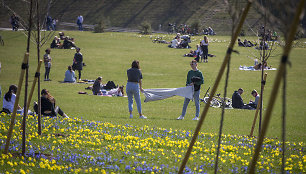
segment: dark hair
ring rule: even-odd
[[[134,60],[131,65],[132,68],[135,68],[140,69],[139,62],[140,61]]]
[[[245,91],[241,88],[239,88],[238,91]]]
[[[258,92],[254,89],[251,93],[252,94],[256,93]]]
[[[124,85],[120,86],[119,87],[119,91],[121,91],[123,97],[124,95]]]
[[[41,91],[41,95],[47,95],[47,99],[52,103],[55,104],[55,98],[51,95],[47,89],[42,89]]]
[[[193,59],[191,62],[191,63],[196,64],[197,64],[197,61]]]
[[[17,92],[17,86],[15,85],[10,85],[8,92],[6,93],[4,99],[5,97],[5,100],[9,101],[7,102],[11,101],[11,99],[12,93],[16,94]]]
[[[47,94],[48,96],[49,92],[47,89],[42,89],[41,94],[42,95],[46,95]]]
[[[102,77],[99,77],[95,80],[102,80]]]
[[[50,51],[50,48],[48,48],[44,51],[47,53],[50,53],[51,49]]]
[[[69,65],[68,68],[69,71],[72,72],[72,66]]]

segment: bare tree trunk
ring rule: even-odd
[[[40,29],[40,22],[39,5],[39,0],[36,1],[37,17],[37,52],[38,64],[40,60],[40,51],[41,41],[40,34],[41,36]],[[38,100],[37,98],[38,102],[38,119],[37,117],[38,121],[38,134],[40,135],[42,134],[41,127],[41,106],[40,89],[40,75],[38,78],[38,84],[37,88],[38,94],[37,92]]]
[[[22,126],[23,133],[22,136],[22,155],[25,156],[25,152],[26,150],[25,146],[26,138],[26,122],[28,111],[26,110],[27,108],[27,101],[28,83],[28,66],[26,69],[25,87],[24,105],[24,112]],[[30,42],[32,26],[32,0],[31,0],[30,5],[29,23],[28,33],[27,48],[27,53],[29,53],[30,47]]]

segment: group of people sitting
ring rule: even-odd
[[[249,41],[246,39],[242,42],[240,38],[238,38],[238,46],[243,47],[251,47],[256,46],[255,49],[262,50],[267,50],[269,49],[269,45],[265,40],[264,42],[261,38],[259,45],[257,47],[257,43],[254,44],[250,41]]]
[[[207,27],[209,28],[205,28],[203,31],[203,34],[206,35],[216,35],[216,34],[212,28],[211,27]]]
[[[43,116],[47,116],[54,117],[58,115],[58,114],[63,117],[65,118],[69,118],[60,108],[59,106],[56,106],[56,102],[55,98],[51,95],[47,89],[43,89],[41,92],[41,113]],[[3,112],[9,114],[11,114],[13,111],[16,98],[16,95],[18,88],[16,85],[10,85],[8,92],[5,95],[3,101],[3,107],[1,113]],[[38,112],[38,106],[37,102],[34,102],[34,110],[37,114]],[[17,108],[20,111],[24,110],[18,105]]]
[[[182,55],[185,57],[194,57],[197,62],[208,62],[208,58],[206,57],[216,57],[216,56],[212,54],[208,54],[208,46],[209,44],[207,36],[204,36],[204,39],[200,42],[201,43],[196,45],[196,50],[190,50],[190,52],[186,54]]]
[[[258,102],[260,98],[259,94],[258,93],[255,89],[253,91],[252,89],[251,95],[256,98],[255,99],[254,101],[252,100],[250,100],[249,104],[245,104],[243,101],[242,97],[240,96],[243,94],[244,90],[241,88],[239,88],[238,91],[235,91],[232,96],[232,107],[238,109],[244,109],[255,110],[257,108]]]
[[[93,95],[113,96],[117,96],[122,97],[124,96],[124,86],[116,86],[114,82],[112,81],[108,81],[106,85],[102,84],[102,77],[98,77],[95,81],[93,85],[87,88],[90,89],[91,89],[93,93]]]
[[[177,33],[176,37],[172,40],[170,45],[168,45],[168,47],[173,48],[192,48],[189,45],[190,42],[191,44],[190,36],[188,35],[183,35],[182,37],[180,33]]]
[[[70,38],[69,36],[65,36],[64,32],[59,32],[59,37],[55,36],[50,46],[50,48],[67,49],[75,49],[76,47],[75,43],[74,42],[74,38]]]
[[[249,41],[246,39],[242,42],[240,38],[238,38],[238,46],[243,47],[252,47],[256,45],[257,44],[253,44],[251,41]]]
[[[266,29],[265,26],[261,26],[258,31],[258,36],[263,38],[267,41],[277,41],[278,39],[278,35],[276,31],[273,31],[269,29]]]

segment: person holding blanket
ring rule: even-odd
[[[139,115],[139,118],[145,119],[148,117],[145,117],[142,113],[141,103],[140,96],[140,90],[143,91],[142,84],[142,75],[139,64],[139,61],[135,60],[132,63],[131,68],[127,70],[127,75],[128,79],[126,87],[126,91],[128,98],[128,105],[130,116],[130,118],[133,118],[132,112],[133,110],[133,95],[134,97],[136,102]]]
[[[196,60],[192,60],[190,63],[190,65],[192,69],[188,72],[187,77],[186,86],[191,85],[195,86],[194,87],[194,95],[193,95],[195,103],[196,109],[196,113],[194,118],[192,119],[195,120],[199,120],[200,106],[199,100],[200,92],[201,85],[204,84],[204,80],[202,72],[197,68],[197,62]],[[190,101],[190,99],[189,98],[185,98],[185,99],[181,115],[176,119],[179,120],[183,120],[185,116],[188,105]]]

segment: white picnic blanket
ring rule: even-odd
[[[191,99],[191,100],[193,99],[194,87],[192,86],[185,86],[187,87],[175,88],[166,88],[148,89],[144,89],[143,94],[144,92],[145,98],[144,102],[154,101],[159,100],[161,100],[175,96],[180,96]]]
[[[261,71],[261,69],[259,70],[255,70],[253,66],[241,66],[240,65],[239,70],[252,71]],[[275,68],[266,68],[263,70],[278,70]]]

